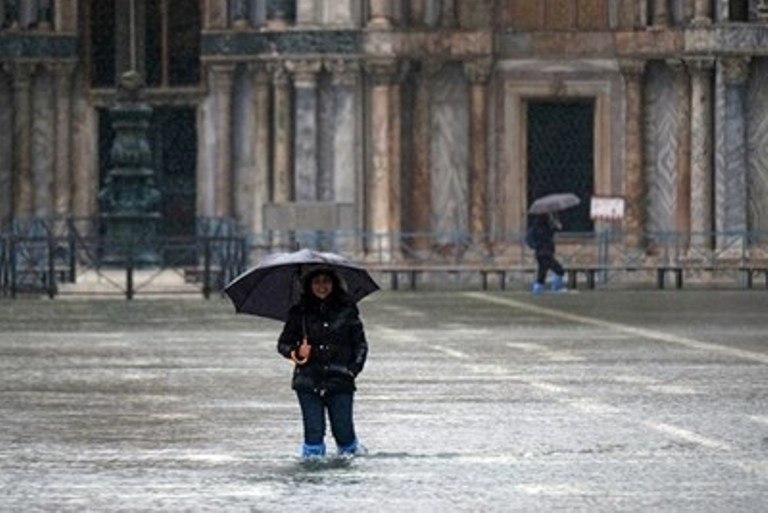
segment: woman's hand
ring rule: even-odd
[[[302,341],[297,351],[297,357],[302,360],[306,360],[310,357],[311,351],[311,347],[308,342],[306,336]]]

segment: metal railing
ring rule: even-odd
[[[218,229],[210,229],[209,223],[203,222],[198,234],[187,236],[157,237],[155,250],[164,257],[159,265],[142,266],[133,249],[138,245],[129,243],[121,251],[121,260],[105,262],[104,255],[111,252],[98,219],[38,219],[28,222],[16,222],[0,234],[0,295],[14,298],[21,293],[44,294],[51,298],[63,294],[86,294],[121,295],[131,300],[136,294],[201,294],[207,298],[238,274],[244,271],[247,264],[246,238],[232,227],[221,229],[222,223],[218,223]]]
[[[150,268],[138,266],[129,251],[121,263],[104,266],[105,242],[99,220],[67,218],[13,223],[0,234],[0,295],[14,297],[20,293],[29,292],[48,295],[99,293],[125,296],[128,300],[139,294],[201,294],[206,298],[268,253],[307,247],[340,253],[354,260],[374,267],[381,264],[441,268],[452,267],[459,273],[464,268],[530,269],[536,265],[533,252],[525,246],[523,232],[483,234],[463,232],[440,233],[432,232],[373,233],[360,231],[273,231],[245,234],[229,219],[202,218],[198,220],[196,234],[185,237],[157,237],[157,251],[165,256],[161,265]],[[635,280],[656,280],[658,269],[672,269],[703,280],[721,278],[752,281],[752,270],[764,273],[768,265],[768,232],[691,233],[665,232],[645,232],[641,245],[617,229],[585,233],[564,232],[556,237],[558,257],[566,268],[591,268],[599,271],[596,275],[598,284],[623,281],[631,274]],[[94,280],[100,287],[88,287]]]

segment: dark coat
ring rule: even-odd
[[[533,215],[530,220],[530,237],[532,247],[537,255],[553,255],[555,251],[554,235],[557,230],[553,223],[548,215]]]
[[[301,301],[290,310],[277,346],[278,352],[287,358],[291,358],[291,351],[297,350],[305,333],[312,348],[308,363],[295,366],[292,383],[293,390],[314,391],[321,393],[339,391],[355,391],[355,377],[362,371],[366,361],[368,346],[363,326],[357,306],[343,294],[335,294],[323,301],[305,293]]]

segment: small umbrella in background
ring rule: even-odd
[[[580,204],[580,200],[579,197],[572,193],[556,193],[554,194],[550,194],[537,199],[531,205],[528,211],[529,214],[546,214],[568,209],[576,206]]]
[[[365,269],[339,254],[302,249],[295,252],[270,254],[254,267],[246,271],[227,284],[224,290],[235,306],[236,312],[243,313],[284,321],[291,306],[297,302],[301,293],[301,277],[314,268],[329,268],[335,271],[341,279],[349,296],[356,302],[380,288]]]

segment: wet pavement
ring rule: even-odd
[[[768,292],[756,291],[608,291],[548,295],[535,299],[522,292],[380,292],[361,303],[371,348],[368,366],[360,377],[356,408],[358,432],[371,453],[365,457],[305,466],[297,458],[301,437],[298,407],[289,387],[290,367],[274,350],[280,323],[236,314],[224,299],[0,300],[0,512],[136,511],[355,512],[764,512],[768,504]]]

